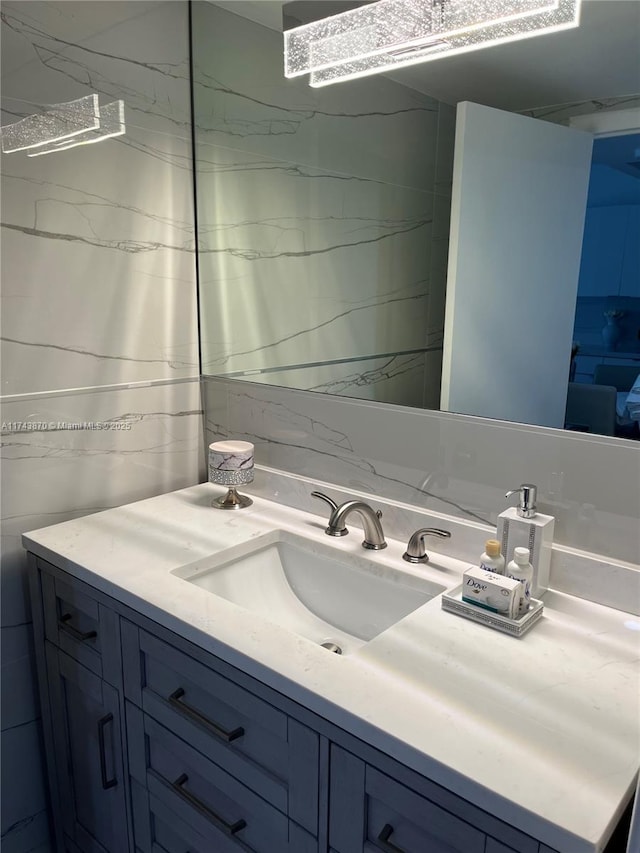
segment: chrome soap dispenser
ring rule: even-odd
[[[506,493],[507,498],[514,494],[518,493],[518,503],[516,507],[510,507],[498,515],[497,524],[497,538],[501,545],[502,553],[507,561],[513,560],[515,547],[529,548],[530,560],[533,569],[532,596],[539,599],[548,587],[555,518],[551,516],[538,513],[536,508],[537,488],[534,484],[522,484],[521,486]]]

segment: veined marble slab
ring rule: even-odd
[[[425,366],[425,359],[434,353],[420,353],[391,355],[364,360],[353,360],[281,370],[269,370],[257,375],[251,373],[233,378],[246,379],[258,383],[312,391],[360,399],[383,399],[389,402],[402,402],[419,407],[423,405]]]
[[[444,291],[444,270],[438,266],[434,283],[430,274],[434,193],[298,166],[294,163],[265,161],[247,154],[198,145],[199,264],[202,318],[203,372],[214,374],[423,348],[430,323],[428,307],[431,290]],[[443,311],[435,323],[443,328]]]
[[[2,521],[2,625],[19,625],[29,619],[23,550],[20,546],[20,534],[27,529],[76,517],[199,481],[204,478],[204,447],[199,382],[190,382],[15,401],[3,404],[1,445]]]
[[[203,373],[218,374],[411,350],[425,347],[429,324],[430,256],[433,195],[369,182],[354,189],[350,182],[326,175],[310,189],[307,179],[249,173],[218,175],[200,191],[199,227],[203,243],[199,255],[202,321]]]
[[[194,82],[203,373],[219,375],[306,364],[305,373],[288,375],[289,384],[298,376],[302,387],[324,387],[328,377],[321,363],[424,349],[443,326],[446,269],[442,249],[432,263],[436,193],[442,192],[444,201],[437,209],[439,239],[444,235],[447,212],[447,157],[438,146],[452,135],[451,111],[429,97],[384,78],[359,82],[354,86],[312,90],[304,80],[285,80],[282,71],[282,42],[280,34],[208,3],[194,6]],[[368,386],[377,399],[399,400],[407,385],[405,375]],[[416,373],[407,399],[420,404],[426,379]],[[342,385],[343,372],[337,372],[334,385]]]
[[[10,394],[194,376],[199,374],[197,337],[187,17],[186,4],[178,2],[143,2],[139,3],[79,2],[64,4],[5,2],[2,15],[2,124],[8,124],[51,103],[62,103],[96,91],[102,103],[123,99],[127,135],[30,159],[23,151],[2,156],[2,327],[3,393]]]

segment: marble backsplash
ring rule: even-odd
[[[483,532],[494,527],[498,513],[507,506],[504,493],[524,482],[534,482],[539,488],[538,510],[556,517],[555,542],[569,549],[593,553],[603,560],[640,567],[640,455],[635,441],[568,433],[564,431],[348,399],[207,377],[203,382],[206,441],[235,437],[256,443],[256,464],[360,494],[370,499],[376,497],[481,526]],[[290,498],[292,505],[301,506],[299,493]],[[267,483],[265,497],[274,493]]]

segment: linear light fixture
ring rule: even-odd
[[[309,73],[311,86],[320,86],[464,52],[578,26],[581,0],[379,0],[374,3],[288,30],[284,32],[285,77],[293,77]]]
[[[124,102],[120,100],[100,107],[97,93],[68,102],[51,105],[43,112],[28,116],[12,124],[1,128],[3,153],[27,152],[27,156],[33,157],[103,140],[125,133],[124,110]]]
[[[100,122],[99,127],[88,130],[69,139],[52,142],[28,153],[27,156],[34,157],[83,145],[96,143],[106,139],[122,135],[126,132],[124,117],[124,100],[118,100],[100,107]]]

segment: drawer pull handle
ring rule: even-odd
[[[105,738],[104,734],[106,726],[113,721],[113,714],[109,713],[98,721],[97,726],[98,730],[99,752],[102,787],[105,791],[117,785],[117,779],[115,776],[111,779],[107,779],[106,762],[106,755]]]
[[[247,826],[245,819],[240,819],[232,823],[226,821],[214,812],[200,800],[183,787],[188,780],[187,774],[183,774],[171,784],[176,793],[185,800],[216,826],[227,834],[231,836],[243,829]]]
[[[244,727],[238,727],[232,730],[226,730],[205,716],[182,700],[185,693],[184,688],[178,688],[175,692],[170,695],[168,699],[169,704],[180,711],[181,713],[208,730],[220,739],[226,742],[231,742],[243,736],[244,734]]]
[[[379,846],[386,853],[403,853],[403,851],[398,847],[389,842],[389,839],[394,831],[393,826],[387,823],[382,829],[378,837]]]
[[[72,614],[69,613],[62,615],[58,622],[58,626],[76,640],[82,642],[92,639],[97,638],[97,632],[94,630],[86,632],[81,632],[71,624]]]

